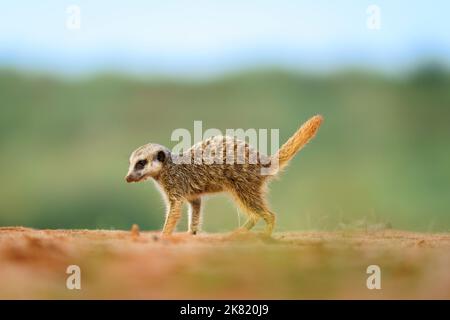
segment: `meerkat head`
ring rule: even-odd
[[[128,182],[140,182],[152,177],[155,178],[157,177],[164,166],[170,159],[170,151],[163,146],[156,144],[148,144],[139,148],[132,153],[129,160],[129,169],[125,179]]]

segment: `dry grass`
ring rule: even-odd
[[[157,233],[139,231],[136,226],[130,231],[76,230],[36,230],[18,227],[10,228],[0,228],[0,298],[59,298],[63,299],[82,298],[147,298],[152,299],[175,298],[293,299],[308,298],[355,298],[359,299],[398,298],[450,298],[450,235],[418,233],[389,230],[380,231],[294,232],[275,234],[273,241],[267,241],[252,234],[234,240],[223,234],[203,234],[193,237],[186,234],[177,234],[170,239],[160,239]],[[372,264],[380,265],[382,272],[382,290],[368,290],[366,286],[366,267]],[[82,273],[82,290],[66,290],[66,267],[73,264],[79,265]]]

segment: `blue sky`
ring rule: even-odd
[[[146,1],[133,0],[123,1],[78,0],[66,1],[25,1],[19,0],[2,3],[0,13],[0,65],[65,73],[80,73],[113,70],[136,73],[154,73],[176,75],[201,75],[259,66],[276,66],[317,71],[324,71],[354,66],[391,71],[407,68],[423,60],[435,58],[450,65],[450,1],[402,1],[398,0],[380,1],[343,0],[337,1],[290,1],[286,0],[270,1],[261,0],[195,1],[182,0]],[[73,4],[81,8],[81,23],[79,31],[66,28],[67,15],[66,8]],[[370,30],[366,24],[368,16],[366,9],[373,3],[381,9],[381,30]]]

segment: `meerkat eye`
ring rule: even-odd
[[[163,152],[165,151],[159,151],[157,154],[157,160],[161,162],[165,162],[164,161],[166,157],[165,153]]]
[[[145,167],[148,162],[145,158],[144,160],[142,160],[138,161],[135,165],[135,170],[141,170]]]

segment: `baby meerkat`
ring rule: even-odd
[[[248,215],[248,219],[240,230],[250,230],[262,217],[266,224],[264,233],[270,237],[275,223],[275,215],[269,208],[265,198],[267,181],[286,166],[290,159],[315,135],[323,120],[319,114],[306,121],[298,130],[272,157],[261,154],[245,142],[232,137],[224,136],[215,136],[196,144],[181,154],[174,154],[166,147],[156,144],[147,144],[137,149],[131,154],[129,170],[126,178],[126,182],[139,182],[152,178],[161,191],[166,201],[167,207],[165,222],[163,229],[163,235],[170,235],[174,230],[181,216],[182,206],[185,201],[190,203],[189,218],[189,232],[195,234],[199,231],[201,214],[201,197],[206,194],[221,192],[225,191],[231,194],[236,201]]]

